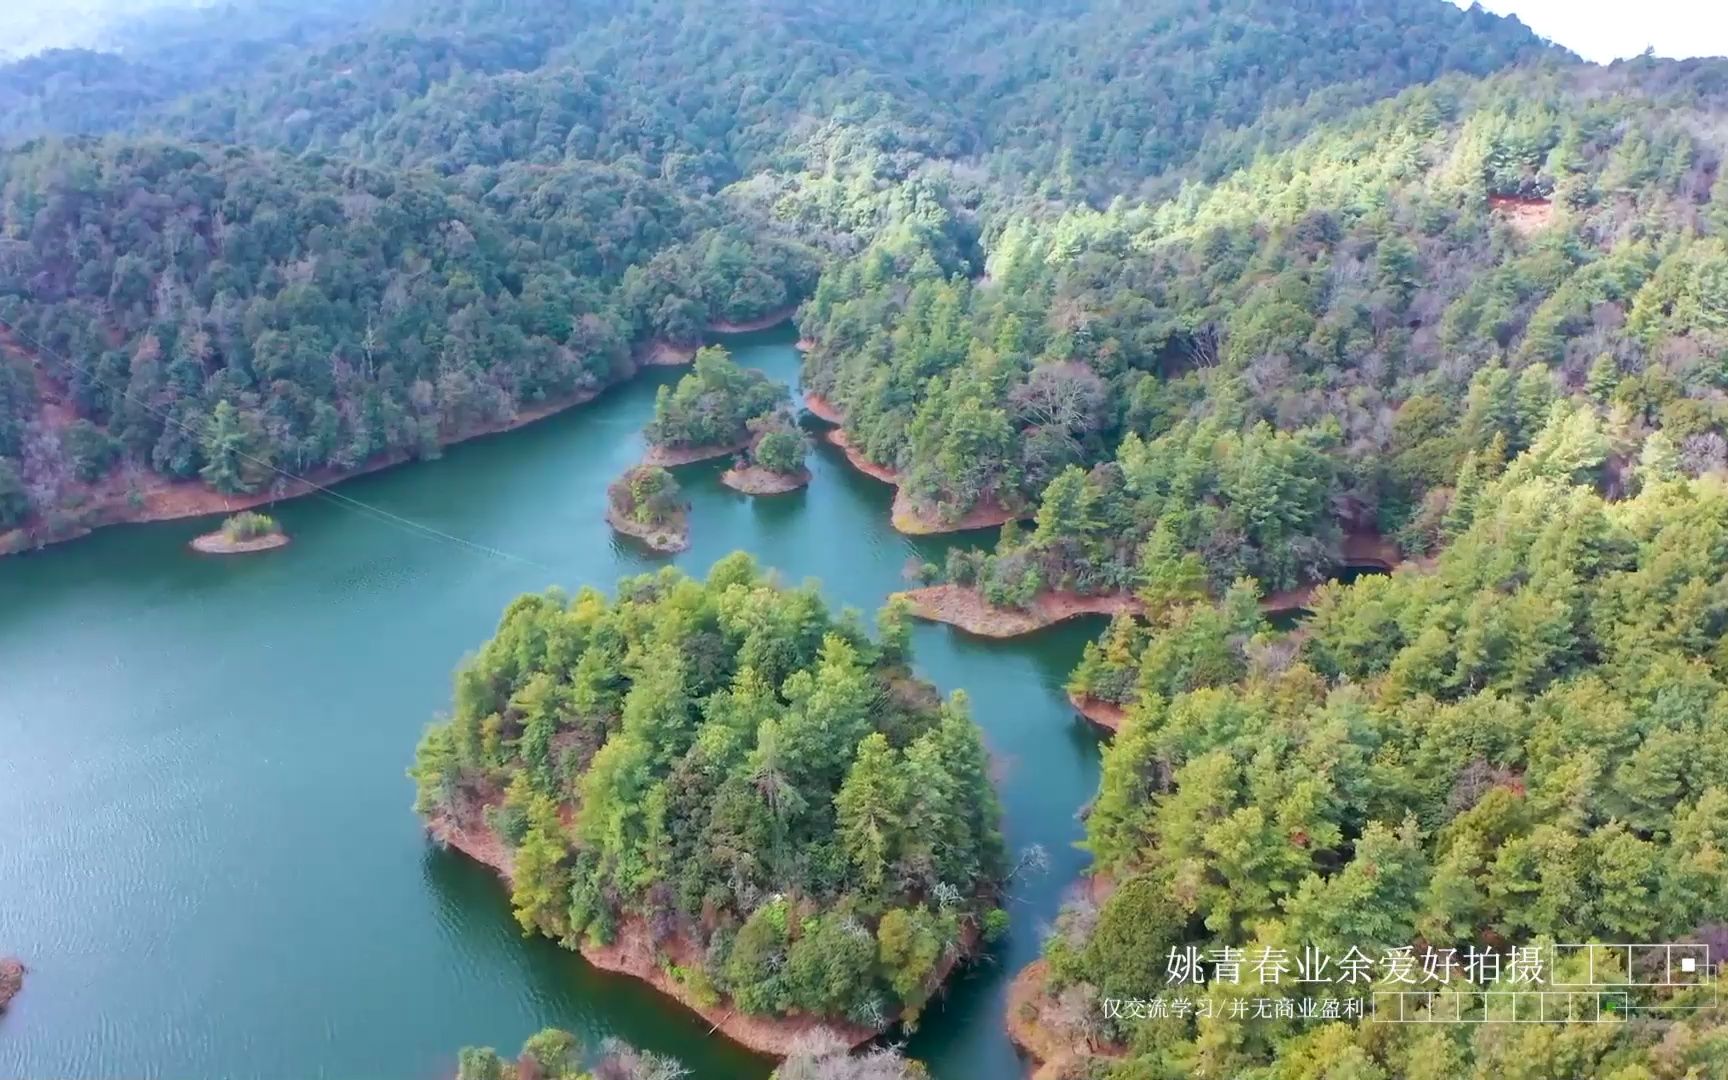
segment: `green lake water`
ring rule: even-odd
[[[513,596],[552,585],[612,587],[617,578],[665,564],[613,535],[601,519],[606,484],[638,457],[656,388],[682,374],[658,369],[590,404],[517,432],[451,448],[442,458],[345,483],[342,494],[523,560],[483,555],[316,497],[274,511],[295,540],[287,549],[235,560],[194,556],[184,545],[210,521],[115,528],[55,549],[0,561],[0,954],[17,954],[32,968],[24,991],[0,1022],[0,1077],[446,1080],[461,1044],[492,1044],[509,1053],[542,1026],[570,1028],[592,1046],[608,1035],[681,1057],[699,1080],[766,1077],[771,1065],[706,1032],[708,1025],[634,981],[599,973],[547,940],[521,937],[502,886],[488,871],[428,843],[413,812],[405,770],[422,727],[448,704],[452,667],[487,637]],[[926,625],[915,634],[917,668],[944,691],[966,689],[995,759],[1010,846],[1044,845],[1049,871],[1013,885],[1011,936],[930,1009],[908,1048],[943,1080],[1007,1078],[1020,1068],[1001,1028],[1007,978],[1037,954],[1040,935],[1085,864],[1077,812],[1096,790],[1099,743],[1069,710],[1060,687],[1100,622],[1088,620],[1016,642],[986,643]],[[793,581],[818,578],[829,600],[873,612],[898,587],[909,556],[938,560],[955,538],[909,541],[888,526],[889,488],[854,472],[826,445],[812,454],[813,483],[805,492],[755,501],[719,485],[720,462],[679,470],[693,505],[693,548],[672,561],[698,576],[727,552],[743,548]],[[725,340],[742,362],[794,383],[800,361],[789,328]]]

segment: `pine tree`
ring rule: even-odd
[[[523,1045],[520,1057],[521,1061],[530,1063],[542,1080],[574,1080],[578,1068],[577,1061],[581,1052],[581,1046],[574,1034],[558,1029],[547,1028],[533,1035]]]
[[[1043,545],[1070,540],[1083,540],[1097,531],[1099,525],[1094,515],[1096,498],[1084,470],[1071,465],[1055,477],[1046,488],[1036,517],[1033,544]]]
[[[1175,530],[1167,521],[1161,520],[1142,545],[1139,554],[1139,597],[1154,618],[1171,608],[1203,598],[1207,592],[1205,567],[1198,555],[1184,548]]]
[[[906,826],[905,811],[907,792],[897,757],[883,734],[874,733],[864,739],[836,800],[843,849],[873,895],[883,894],[890,865],[898,852],[901,830]]]
[[[239,413],[231,402],[224,400],[217,404],[205,430],[202,448],[207,463],[199,473],[211,487],[224,494],[242,494],[254,490],[257,485],[255,475],[258,465],[252,452],[252,441]]]
[[[1612,355],[1607,352],[1598,355],[1589,368],[1586,383],[1587,392],[1599,403],[1606,404],[1619,382],[1620,374],[1618,366]]]
[[[531,810],[529,828],[513,857],[513,886],[511,898],[515,916],[527,935],[542,932],[561,938],[566,921],[570,882],[564,863],[569,852],[555,804],[548,796],[536,797]]]
[[[1472,451],[1466,454],[1455,481],[1450,504],[1443,520],[1442,529],[1444,536],[1449,540],[1456,539],[1468,530],[1475,516],[1483,485],[1476,452]]]
[[[1650,434],[1646,439],[1641,452],[1637,471],[1641,490],[1677,479],[1682,475],[1679,453],[1672,440],[1665,432],[1658,430]]]

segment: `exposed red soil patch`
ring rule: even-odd
[[[919,506],[900,486],[900,477],[896,470],[871,461],[851,443],[845,431],[838,428],[825,433],[825,440],[840,449],[850,464],[858,471],[897,488],[891,511],[891,525],[903,535],[917,536],[961,532],[996,527],[1025,516],[1022,512],[1010,510],[995,501],[982,501],[959,518],[948,519],[929,509]]]
[[[1070,1080],[1086,1075],[1088,1059],[1098,1057],[1121,1057],[1125,1052],[1124,1048],[1112,1045],[1093,1046],[1052,1029],[1044,1020],[1044,1007],[1049,1000],[1047,984],[1048,972],[1046,962],[1040,959],[1027,966],[1013,980],[1008,993],[1006,1023],[1007,1033],[1018,1050],[1037,1065],[1031,1080]]]
[[[820,395],[807,392],[804,396],[805,407],[808,411],[827,423],[839,425],[844,423],[844,414],[835,406]]]
[[[755,1052],[784,1058],[798,1042],[816,1032],[827,1032],[854,1048],[879,1036],[882,1032],[850,1023],[833,1023],[812,1016],[766,1017],[739,1014],[723,1000],[717,1004],[706,1004],[664,970],[660,961],[691,968],[702,961],[701,949],[680,932],[656,944],[645,919],[629,915],[620,920],[615,940],[605,947],[584,943],[579,952],[594,967],[640,979],[708,1021],[716,1031]],[[509,847],[483,823],[485,806],[497,804],[497,795],[484,800],[459,799],[456,815],[433,815],[427,826],[432,838],[491,868],[509,885],[513,872]],[[952,963],[939,966],[940,978],[945,981],[952,968]]]
[[[510,848],[499,835],[485,824],[486,808],[502,804],[500,795],[463,795],[455,800],[456,806],[453,812],[433,815],[428,819],[427,830],[431,837],[443,846],[454,849],[495,871],[508,883],[513,882],[513,861]]]
[[[1389,539],[1371,531],[1360,531],[1346,534],[1340,547],[1340,562],[1347,568],[1368,568],[1389,573],[1406,562],[1398,545]],[[1261,600],[1261,610],[1268,615],[1284,614],[1310,608],[1315,592],[1325,583],[1313,583],[1269,594]],[[1433,559],[1414,559],[1415,565],[1432,565]]]
[[[1068,696],[1070,703],[1079,714],[1098,727],[1113,734],[1119,732],[1126,718],[1126,710],[1118,704],[1089,696],[1070,692]]]
[[[869,459],[851,443],[847,433],[840,428],[826,433],[824,437],[828,442],[841,450],[850,464],[859,471],[887,484],[898,486],[899,480],[898,473],[892,468],[877,464]]]
[[[997,527],[1011,521],[1019,520],[1026,516],[1023,512],[1013,511],[994,501],[982,501],[956,520],[948,520],[919,506],[901,489],[897,489],[891,512],[891,523],[896,530],[905,535],[917,536],[969,531]]]
[[[4,1011],[10,1003],[22,989],[24,978],[27,970],[23,964],[15,958],[3,957],[0,961],[0,1013]]]
[[[678,933],[656,944],[645,919],[632,917],[621,920],[616,937],[609,946],[584,943],[579,951],[585,960],[599,969],[638,978],[696,1013],[731,1040],[759,1053],[785,1058],[801,1041],[824,1031],[854,1048],[877,1038],[879,1031],[846,1022],[834,1023],[810,1016],[765,1017],[739,1013],[724,1001],[705,1005],[684,985],[665,972],[660,962],[662,956],[668,963],[688,968],[701,964],[704,950]]]
[[[635,358],[639,365],[653,367],[674,367],[687,365],[691,363],[700,346],[696,345],[675,343],[661,339],[656,339],[647,343],[636,351]]]
[[[1034,632],[1070,619],[1086,615],[1143,614],[1143,605],[1130,594],[1105,594],[1089,596],[1064,590],[1049,590],[1038,594],[1027,610],[998,608],[988,604],[975,588],[949,584],[926,587],[895,594],[909,600],[913,616],[930,621],[946,623],[978,636],[993,638],[1010,638]]]
[[[1491,212],[1506,221],[1514,231],[1522,235],[1531,235],[1550,225],[1556,214],[1551,200],[1527,197],[1490,195],[1488,201]]]
[[[1313,595],[1318,585],[1305,585],[1272,593],[1263,598],[1260,602],[1262,612],[1269,615],[1277,615],[1304,610],[1310,607]]]
[[[656,338],[645,343],[634,352],[636,361],[640,366],[669,367],[683,366],[692,362],[701,345]],[[736,323],[719,320],[711,321],[706,327],[707,332],[713,334],[736,334],[768,329],[788,321],[797,309],[793,307],[771,313],[759,319]]]
[[[746,494],[760,496],[789,493],[807,485],[812,477],[807,469],[800,469],[797,473],[789,474],[779,473],[753,465],[748,465],[741,468],[735,466],[723,473],[720,479],[725,486]]]
[[[644,456],[644,464],[662,467],[675,467],[732,455],[749,449],[754,441],[750,436],[730,443],[703,446],[681,447],[668,447],[650,444]]]
[[[1389,573],[1404,561],[1402,551],[1395,542],[1377,533],[1360,531],[1346,534],[1341,546],[1342,563],[1354,567],[1372,567]]]

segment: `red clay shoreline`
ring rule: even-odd
[[[1020,1054],[1028,1059],[1035,1067],[1031,1073],[1032,1080],[1059,1080],[1080,1075],[1088,1059],[1100,1057],[1122,1057],[1126,1052],[1125,1048],[1112,1045],[1092,1045],[1083,1041],[1080,1045],[1052,1030],[1044,1023],[1042,1005],[1048,998],[1048,970],[1046,960],[1039,959],[1026,966],[1013,978],[1008,992],[1005,1024],[1009,1037]]]
[[[724,472],[720,478],[722,485],[747,495],[764,496],[789,493],[807,486],[811,479],[810,470],[801,468],[796,474],[777,473],[751,464],[739,469],[736,465]]]
[[[614,943],[604,947],[584,942],[578,951],[587,962],[602,970],[638,978],[706,1020],[721,1034],[756,1053],[784,1058],[799,1040],[817,1031],[827,1031],[853,1049],[878,1037],[882,1032],[853,1024],[834,1024],[809,1016],[774,1018],[742,1015],[722,1004],[702,1004],[688,988],[668,974],[657,961],[662,952],[675,962],[687,965],[701,958],[694,945],[679,934],[657,946],[652,940],[646,920],[633,916],[621,920]],[[509,885],[514,873],[508,846],[483,823],[484,804],[455,820],[439,814],[428,820],[427,831],[434,840],[494,870]],[[952,965],[941,970],[941,981],[945,982]]]
[[[1039,593],[1027,610],[997,608],[987,603],[976,588],[947,584],[925,587],[895,594],[909,601],[913,616],[929,621],[946,623],[977,636],[1000,639],[1022,636],[1071,619],[1091,615],[1144,614],[1144,606],[1132,594],[1119,593],[1088,596],[1064,590],[1047,590]]]
[[[844,423],[844,414],[837,408],[820,395],[807,391],[804,396],[804,403],[807,410],[820,419],[830,424],[839,425]]]
[[[905,492],[898,471],[871,461],[853,445],[844,428],[834,428],[823,435],[824,440],[839,449],[853,468],[897,489],[891,510],[891,524],[896,531],[909,536],[922,536],[971,531],[996,527],[1027,517],[1025,513],[1010,510],[994,502],[981,502],[955,521],[944,520],[917,506]],[[818,395],[805,395],[806,408],[814,415],[830,423],[842,423],[842,414]]]
[[[929,621],[945,623],[977,636],[1000,639],[1032,633],[1068,620],[1088,615],[1145,614],[1144,605],[1131,593],[1082,594],[1054,588],[1037,593],[1028,609],[999,608],[988,603],[975,587],[946,584],[915,589],[896,594],[910,601],[913,616]],[[1394,542],[1369,532],[1347,534],[1340,550],[1342,566],[1369,567],[1389,572],[1405,562]],[[1319,582],[1270,594],[1260,600],[1261,611],[1272,616],[1310,607],[1314,594],[1325,582]],[[1432,560],[1418,559],[1416,565],[1424,565]]]
[[[666,447],[650,444],[643,458],[643,464],[661,467],[676,467],[732,455],[749,449],[753,443],[753,438],[748,436],[743,439],[724,444],[684,447]]]
[[[1118,733],[1126,719],[1126,710],[1122,705],[1070,691],[1067,698],[1075,710],[1084,718],[1095,726],[1112,734]]]
[[[81,538],[102,527],[126,524],[145,524],[232,513],[303,497],[347,480],[382,471],[417,460],[414,455],[401,450],[385,453],[352,469],[323,468],[306,473],[304,479],[280,482],[244,495],[223,495],[197,482],[148,474],[135,492],[124,488],[112,477],[106,490],[98,490],[77,524],[63,534],[48,536],[26,527],[0,533],[0,556],[15,554]],[[521,407],[508,419],[483,422],[440,442],[441,448],[515,430],[594,400],[613,387],[628,381],[634,373],[609,383],[584,387],[562,396]],[[633,354],[638,367],[688,364],[699,347],[680,345],[657,339],[639,345]],[[722,334],[769,328],[791,319],[795,307],[748,324],[712,323],[708,332]]]

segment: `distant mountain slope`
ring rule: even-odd
[[[944,278],[918,249],[874,250],[827,274],[804,314],[809,383],[845,415],[850,445],[903,476],[903,492],[928,512],[957,519],[978,506],[1033,507],[1065,469],[1099,467],[1076,495],[1101,530],[1081,539],[1068,521],[982,568],[980,583],[998,597],[1058,586],[1107,591],[1134,585],[1142,541],[1157,524],[1178,530],[1179,547],[1200,551],[1217,586],[1249,573],[1271,588],[1292,586],[1329,568],[1342,528],[1378,527],[1419,553],[1438,545],[1448,490],[1462,468],[1496,468],[1531,442],[1557,398],[1590,398],[1631,438],[1663,428],[1695,472],[1721,465],[1728,415],[1718,358],[1728,345],[1728,293],[1720,285],[1728,223],[1723,65],[1643,62],[1608,71],[1566,64],[1476,80],[1453,76],[1333,124],[1210,185],[1189,185],[1167,201],[999,218],[983,284]],[[1254,478],[1235,476],[1241,462],[1265,452]]]

